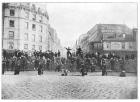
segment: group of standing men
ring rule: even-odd
[[[68,46],[67,51],[67,59],[71,60],[71,59],[75,58],[75,60],[77,64],[77,69],[79,69],[83,76],[85,72],[85,75],[87,75],[87,72],[94,72],[97,67],[102,71],[102,76],[107,75],[107,70],[115,71],[115,63],[118,62],[120,66],[119,66],[121,71],[125,71],[124,64],[124,58],[119,56],[120,55],[115,55],[114,53],[102,54],[101,54],[98,52],[90,54],[88,53],[84,54],[81,48],[79,48],[81,47],[77,48],[76,53],[76,58],[74,55],[73,57],[70,51],[71,50]]]
[[[43,73],[43,69],[45,66],[46,63],[49,68],[49,65],[50,61],[54,61],[55,56],[56,57],[60,57],[60,53],[59,49],[57,53],[56,51],[55,53],[51,51],[41,52],[43,51],[35,51],[31,54],[33,55],[29,55],[27,52],[19,51],[21,50],[16,50],[12,52],[8,52],[7,50],[3,50],[2,57],[2,73],[3,75],[5,71],[8,70],[14,71],[14,74],[17,75],[21,72],[19,71],[24,71],[28,69],[26,68],[30,66],[27,65],[33,65],[35,70],[38,70],[38,75],[44,74]]]
[[[15,75],[19,74],[20,71],[25,71],[28,64],[34,63],[34,66],[35,70],[38,70],[38,75],[44,74],[43,73],[44,66],[45,67],[49,68],[49,64],[52,60],[55,65],[56,63],[56,67],[55,71],[61,71],[62,68],[66,69],[68,69],[64,66],[69,63],[65,63],[68,62],[72,64],[75,62],[76,64],[76,69],[80,71],[82,75],[82,76],[87,75],[87,72],[94,72],[97,67],[99,67],[102,71],[102,76],[107,75],[108,62],[110,64],[111,68],[111,70],[114,70],[115,62],[117,59],[120,63],[120,68],[121,70],[125,70],[124,67],[124,59],[119,57],[114,54],[111,54],[111,53],[106,56],[105,54],[95,53],[90,54],[88,53],[84,54],[81,48],[80,47],[76,49],[75,55],[74,56],[71,52],[72,48],[71,50],[68,46],[68,48],[66,48],[67,52],[67,59],[60,57],[60,51],[54,53],[51,51],[41,52],[43,51],[34,51],[32,56],[31,54],[31,56],[24,52],[19,50],[17,50],[11,55],[7,55],[9,54],[5,51],[7,50],[3,50],[3,55],[2,70],[2,74],[4,74],[6,68],[9,62],[7,61],[10,60],[11,62],[11,66],[13,71],[14,69],[14,73]]]

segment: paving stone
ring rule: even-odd
[[[137,77],[135,76],[124,77],[124,78],[117,76],[104,76],[106,77],[100,76],[94,76],[96,75],[81,77],[83,76],[58,76],[58,72],[57,74],[48,74],[48,73],[41,76],[37,76],[32,74],[31,75],[23,74],[27,72],[25,72],[20,75],[16,76],[12,75],[2,75],[2,99],[19,99],[23,100],[28,99],[26,100],[39,99],[87,99],[128,99],[132,98],[133,100],[133,94],[136,99],[137,91]]]

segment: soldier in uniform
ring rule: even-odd
[[[61,55],[59,49],[58,52],[58,57],[62,56]]]
[[[111,70],[114,70],[115,61],[114,58],[111,58],[110,61],[111,66]]]
[[[77,56],[76,63],[76,69],[79,70],[80,69],[80,65],[81,59],[78,57]]]
[[[25,71],[27,63],[27,58],[26,60],[25,56],[21,56],[21,67],[22,71]]]
[[[18,50],[17,55],[17,57],[21,57],[22,53],[20,50]]]
[[[124,58],[122,58],[118,61],[120,62],[120,67],[121,71],[120,75],[121,77],[125,77],[126,75],[124,66],[125,62],[124,64]]]
[[[8,58],[4,61],[6,61],[6,66],[7,72],[9,70],[10,66],[10,59]]]
[[[86,69],[84,64],[84,60],[82,61],[81,62],[81,67],[80,71],[82,75],[83,76],[87,75],[87,69]]]
[[[40,57],[39,62],[38,75],[42,75],[43,74],[43,70],[45,61],[44,62],[43,57]]]
[[[96,60],[93,56],[91,59],[91,72],[94,72],[96,68],[95,69],[97,61]]]
[[[66,47],[67,53],[67,58],[71,57],[72,55],[70,51],[71,50],[73,50],[68,47],[67,49]]]
[[[91,65],[90,60],[88,57],[84,59],[86,60],[84,61],[85,63],[84,62],[86,70],[88,71],[89,68],[90,70],[90,63]]]
[[[60,58],[58,58],[60,57],[56,58],[56,67],[55,71],[59,71],[58,72],[62,69],[61,68],[62,63]]]
[[[34,70],[37,70],[39,66],[39,60],[37,56],[34,62]]]
[[[6,60],[3,56],[2,63],[2,74],[4,74],[6,66]]]
[[[19,74],[20,70],[21,61],[20,58],[16,58],[16,62],[15,60],[16,64],[15,62],[15,68],[14,75],[15,75]]]
[[[55,51],[54,56],[57,57],[57,53]]]
[[[104,57],[102,60],[102,76],[107,75],[106,66],[106,59]]]
[[[15,65],[16,57],[14,55],[12,59],[10,60],[12,60],[11,67],[12,72],[13,71],[15,67]]]
[[[78,56],[82,57],[82,48],[81,50],[80,45],[78,49],[77,47],[76,56]]]
[[[7,58],[7,54],[6,50],[3,49],[3,53],[1,54],[3,54],[3,58],[6,59]]]

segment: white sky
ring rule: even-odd
[[[129,26],[130,28],[137,27],[137,4],[135,3],[46,3],[46,4],[44,3],[42,7],[47,7],[47,9],[49,16],[50,20],[49,21],[50,25],[55,29],[61,41],[62,46],[73,46],[80,35],[83,34],[87,33],[87,31],[91,29],[94,25],[99,23],[103,24],[125,24]]]

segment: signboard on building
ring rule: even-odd
[[[104,42],[103,45],[103,49],[106,50],[110,50],[111,48],[110,42]]]
[[[103,33],[103,40],[110,40],[115,39],[115,34],[113,33]]]
[[[122,45],[121,42],[111,42],[111,50],[121,50],[122,49]]]
[[[134,42],[104,42],[103,45],[103,50],[109,50],[107,51],[112,50],[116,50],[119,51],[117,50],[126,51],[135,51],[136,49],[136,43]]]
[[[106,32],[102,33],[103,35],[103,40],[124,40],[125,36],[124,33],[114,32],[110,33],[112,32]]]
[[[125,50],[129,50],[129,42],[125,42]]]

